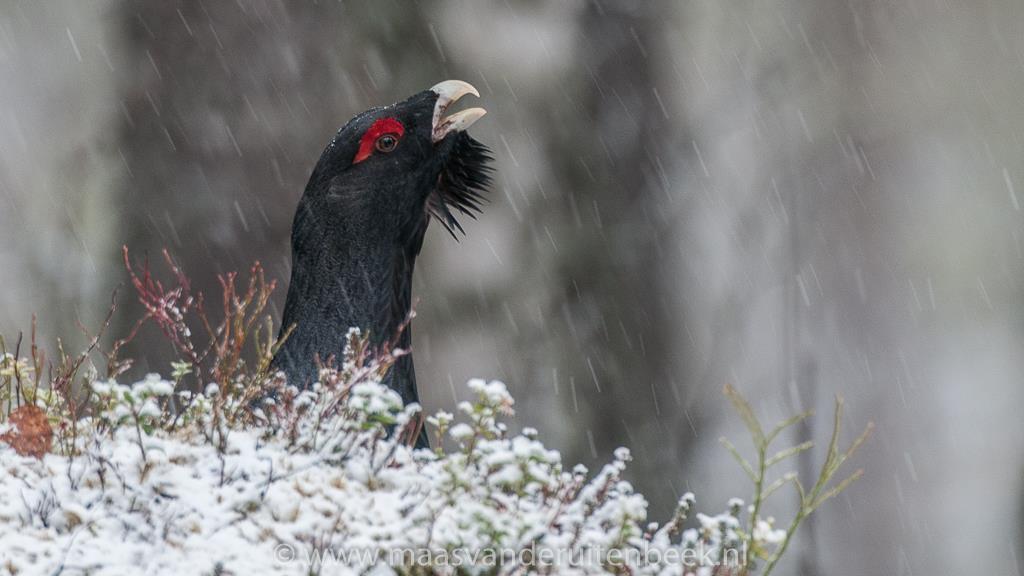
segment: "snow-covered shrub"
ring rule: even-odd
[[[0,574],[340,574],[364,572],[410,574],[769,574],[802,519],[856,477],[831,485],[832,476],[854,448],[841,453],[834,435],[820,476],[809,491],[791,474],[768,482],[769,468],[808,447],[802,445],[770,455],[768,445],[804,414],[765,432],[745,401],[731,388],[726,392],[751,431],[757,456],[752,465],[726,442],[756,487],[750,507],[736,498],[718,515],[696,514],[693,494],[685,494],[674,511],[658,512],[665,524],[649,523],[647,501],[621,477],[631,457],[625,448],[593,476],[582,466],[568,466],[529,429],[512,435],[501,419],[511,414],[514,401],[502,382],[470,381],[474,401],[460,403],[456,415],[442,412],[425,419],[436,439],[436,450],[410,448],[423,423],[418,405],[407,406],[380,381],[402,350],[371,350],[368,337],[350,330],[345,357],[324,363],[318,383],[305,391],[287,385],[282,375],[267,372],[277,341],[248,338],[266,301],[261,274],[242,298],[232,297],[234,279],[225,282],[225,322],[208,330],[213,347],[193,345],[184,311],[198,309],[183,280],[167,291],[147,274],[133,279],[148,312],[182,356],[168,381],[153,374],[130,386],[117,382],[127,363],[116,354],[127,340],[118,341],[102,355],[109,362],[105,377],[92,365],[90,353],[100,348],[96,337],[85,354],[71,358],[62,352],[49,381],[42,381],[43,366],[34,344],[32,358],[0,357]],[[785,484],[793,484],[800,494],[800,509],[788,527],[778,528],[760,512],[764,499]],[[246,364],[238,342],[257,340],[255,355]]]

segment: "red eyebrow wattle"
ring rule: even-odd
[[[358,163],[366,159],[372,154],[377,138],[384,134],[394,134],[400,139],[404,133],[404,126],[396,119],[391,117],[387,117],[376,120],[362,136],[358,150],[352,162],[354,164]]]

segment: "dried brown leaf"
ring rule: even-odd
[[[12,446],[19,455],[41,458],[50,451],[52,446],[53,432],[44,411],[35,405],[24,405],[11,412],[9,421],[13,429],[0,436],[0,440]]]

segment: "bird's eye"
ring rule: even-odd
[[[388,153],[394,150],[398,143],[398,137],[394,134],[384,134],[377,139],[375,143],[375,148],[381,152]]]
[[[353,165],[365,161],[376,151],[383,153],[390,153],[396,148],[404,134],[405,128],[396,118],[386,117],[377,120],[364,132],[360,140],[358,149],[352,161]]]

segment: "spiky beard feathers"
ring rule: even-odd
[[[427,209],[431,215],[443,225],[454,238],[458,238],[457,229],[460,234],[466,233],[456,217],[456,213],[474,218],[479,214],[486,199],[483,194],[490,186],[494,169],[490,164],[494,159],[489,148],[464,132],[458,132],[450,158],[439,176],[436,188],[427,200]]]

